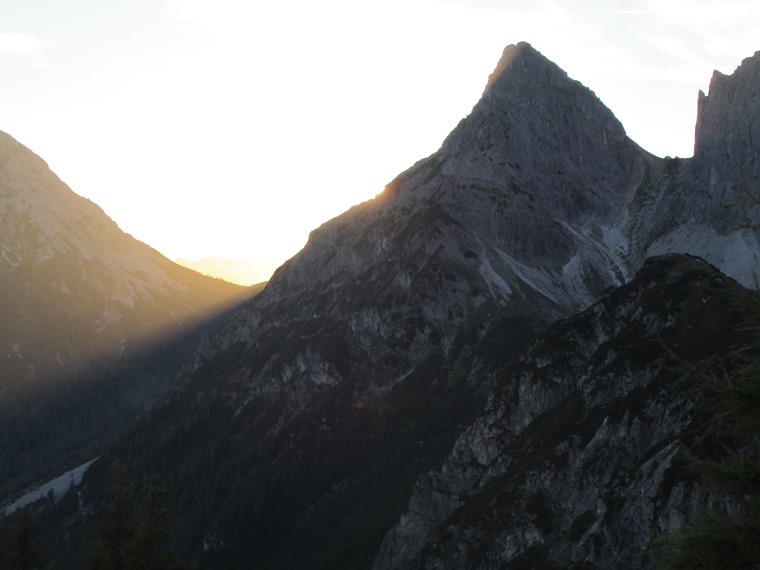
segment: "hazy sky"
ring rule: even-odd
[[[397,174],[432,152],[478,99],[506,44],[526,41],[598,94],[640,145],[658,155],[691,156],[698,89],[707,90],[713,68],[728,74],[760,47],[760,1],[651,0],[623,1],[373,0],[269,0],[0,0],[0,127],[41,156],[74,191],[96,202],[126,231],[171,257],[287,258],[302,247],[310,230],[356,203],[374,196]]]

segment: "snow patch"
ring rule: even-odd
[[[66,472],[58,477],[29,491],[3,509],[5,515],[8,515],[47,496],[52,492],[55,501],[58,501],[70,488],[79,484],[88,468],[98,459],[96,458],[85,463],[71,470]]]

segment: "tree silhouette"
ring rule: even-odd
[[[135,487],[133,483],[126,481],[123,469],[117,469],[112,492],[112,498],[107,506],[104,521],[96,528],[96,539],[86,551],[83,564],[85,570],[186,570],[191,567],[181,561],[168,545],[171,531],[176,525],[169,513],[170,493],[161,486],[158,476],[147,479],[147,489],[143,502],[138,502],[135,496]]]
[[[10,526],[0,525],[0,570],[35,570],[44,568],[49,560],[38,543],[40,528],[31,508],[26,508],[14,514],[14,521]]]
[[[153,476],[148,481],[148,490],[142,508],[143,519],[141,525],[138,529],[132,545],[132,561],[136,568],[143,570],[182,570],[189,567],[180,562],[177,556],[167,546],[172,530],[176,525],[169,513],[170,493],[160,485],[159,477]]]
[[[717,496],[722,496],[733,507],[730,513],[710,512],[695,524],[684,525],[666,547],[663,568],[667,570],[750,570],[760,568],[760,362],[757,355],[760,350],[760,340],[754,340],[745,347],[741,365],[734,371],[703,374],[702,386],[704,390],[701,403],[708,416],[707,428],[696,445],[686,452],[690,466]],[[760,301],[756,293],[749,298],[748,303],[756,322],[760,322]],[[751,331],[752,338],[757,339],[759,326],[755,325]]]

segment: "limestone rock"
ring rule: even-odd
[[[406,513],[387,536],[372,568],[498,568],[521,564],[527,567],[653,568],[658,540],[691,516],[704,498],[697,493],[693,480],[678,463],[679,444],[694,436],[693,379],[684,362],[696,364],[725,356],[748,339],[736,326],[747,314],[739,303],[740,287],[701,260],[670,255],[651,259],[629,284],[608,293],[583,313],[550,327],[503,377],[483,413],[459,438],[441,469],[420,477]],[[684,359],[680,364],[666,350]]]

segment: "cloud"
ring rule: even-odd
[[[738,52],[750,55],[756,49],[755,42],[757,25],[760,20],[760,4],[752,0],[734,0],[718,3],[705,0],[672,0],[665,2],[658,0],[646,0],[642,13],[646,15],[649,29],[647,36],[653,46],[662,52],[696,67],[707,61],[714,63],[732,61]]]
[[[231,28],[245,28],[253,16],[272,10],[278,10],[278,5],[266,3],[253,3],[242,0],[220,0],[210,3],[205,0],[166,0],[161,11],[161,26],[195,32],[219,32],[223,33]],[[299,11],[294,9],[292,2],[285,6],[279,6],[280,10],[288,9],[290,17]]]
[[[17,33],[0,33],[0,54],[19,55],[36,55],[44,48],[52,44],[52,41],[41,39],[35,36]]]

